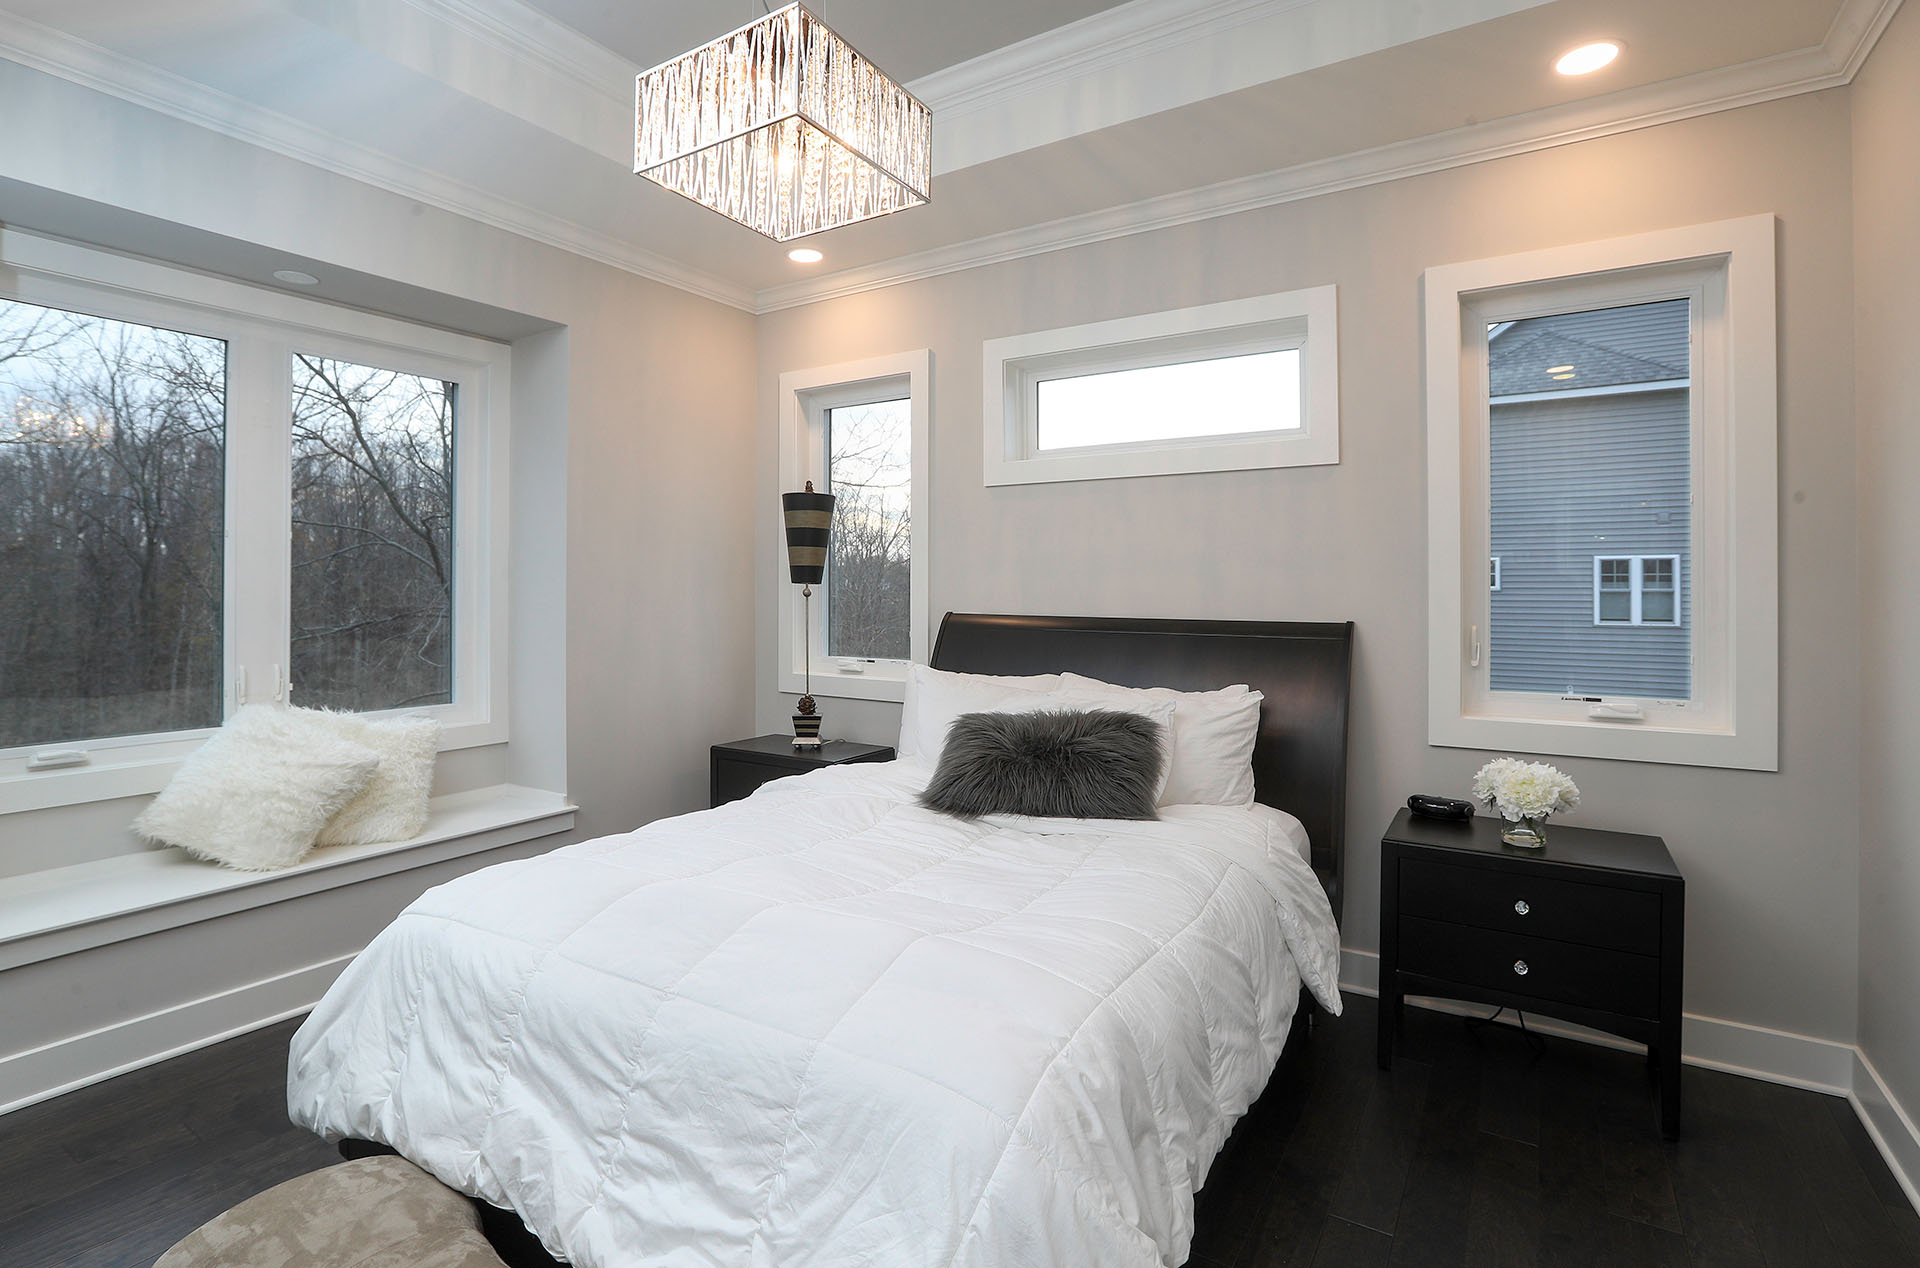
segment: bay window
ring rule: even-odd
[[[508,355],[503,345],[9,231],[0,240],[8,270],[0,292],[0,812],[157,791],[179,759],[242,704],[266,701],[362,711],[429,710],[443,721],[448,749],[505,739],[504,672],[491,631],[504,614],[504,456]]]

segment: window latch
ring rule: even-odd
[[[29,757],[26,763],[26,769],[31,772],[88,765],[90,761],[90,754],[84,750],[71,749],[69,750],[49,750],[36,753]]]
[[[1470,626],[1470,667],[1475,668],[1480,667],[1482,656],[1482,648],[1477,625]]]

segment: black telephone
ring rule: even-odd
[[[1427,818],[1454,821],[1468,821],[1474,816],[1474,804],[1468,801],[1426,794],[1416,794],[1409,797],[1407,803],[1409,809],[1414,815]]]

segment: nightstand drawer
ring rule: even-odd
[[[1483,867],[1461,866],[1409,857],[1401,863],[1399,909],[1406,915],[1652,956],[1660,952],[1661,898],[1655,893],[1552,879]]]
[[[1660,1002],[1658,958],[1405,916],[1401,918],[1398,969],[1406,973],[1521,994],[1564,1004],[1644,1018],[1656,1018]]]

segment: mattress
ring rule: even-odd
[[[516,1212],[553,1254],[583,1268],[653,1265],[1104,1265],[1181,1264],[1192,1240],[1193,1196],[1233,1124],[1265,1086],[1286,1037],[1302,984],[1337,1014],[1338,940],[1326,899],[1289,835],[1288,817],[1263,807],[1173,807],[1158,822],[946,818],[914,804],[925,770],[894,763],[829,768],[769,784],[744,801],[482,870],[425,893],[354,961],[294,1037],[289,1062],[289,1113],[312,1131],[387,1143],[453,1187]]]

